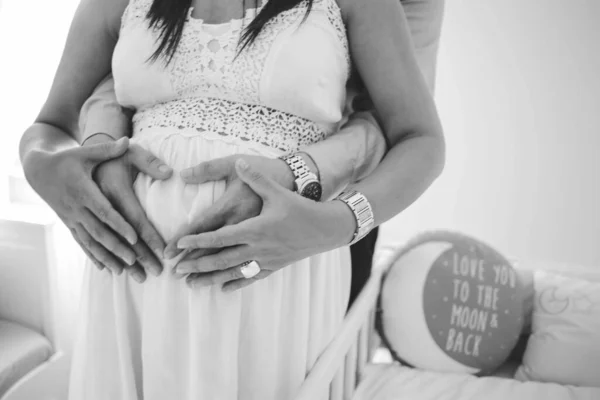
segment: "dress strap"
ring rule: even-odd
[[[343,19],[342,12],[336,0],[314,0],[313,4],[313,8],[320,10],[326,14],[329,21],[341,43],[343,45],[347,61],[349,67],[351,67],[351,62],[346,27]],[[308,4],[306,0],[304,0],[304,3]]]
[[[148,12],[152,4],[153,0],[129,0],[128,4],[125,9],[122,16],[121,21],[121,31],[126,24],[137,20],[141,20],[145,19]]]

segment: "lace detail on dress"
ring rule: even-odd
[[[260,77],[261,79],[266,58],[278,33],[298,19],[301,11],[298,7],[296,7],[281,13],[267,22],[263,27],[256,40],[245,48],[236,61],[236,69],[240,70],[241,85],[241,89],[256,94],[254,101],[256,103],[260,103],[259,93]]]
[[[180,97],[187,97],[199,93],[208,97],[217,97],[254,104],[260,104],[260,82],[265,62],[274,41],[281,31],[298,22],[305,16],[309,1],[304,0],[295,7],[281,13],[266,23],[256,40],[235,58],[239,42],[244,29],[268,2],[264,1],[259,8],[246,10],[244,17],[217,26],[217,33],[213,32],[214,25],[206,24],[200,19],[191,18],[192,9],[190,8],[187,21],[177,50],[169,67],[173,87]],[[312,12],[325,12],[344,48],[348,66],[348,75],[350,70],[350,59],[348,55],[348,46],[345,29],[340,10],[335,0],[314,0]],[[153,0],[130,0],[122,19],[122,28],[128,22],[133,24],[145,19]]]
[[[281,13],[267,22],[263,27],[258,37],[251,45],[247,46],[236,61],[236,68],[240,73],[242,88],[249,93],[257,93],[254,102],[259,103],[259,85],[265,63],[265,60],[274,41],[282,30],[302,20],[306,13],[308,6],[308,1],[304,0],[295,7]],[[312,11],[322,11],[326,13],[329,20],[336,32],[344,48],[347,64],[347,74],[349,75],[351,64],[348,49],[348,44],[345,27],[341,14],[341,11],[337,5],[336,0],[314,0]],[[265,1],[256,13],[258,14],[267,1]],[[249,19],[247,23],[252,22]]]
[[[187,97],[195,93],[200,93],[207,96],[217,96],[231,99],[235,98],[245,102],[258,102],[257,91],[240,90],[244,85],[241,71],[233,65],[233,60],[242,30],[241,20],[230,21],[230,25],[225,32],[217,35],[209,33],[202,21],[190,18],[183,31],[179,46],[173,58],[170,70],[172,85],[180,97]],[[253,79],[259,79],[254,75]]]
[[[173,61],[172,82],[179,95],[185,97],[193,93],[202,93],[209,97],[219,97],[227,99],[234,99],[247,103],[260,104],[260,81],[265,63],[273,42],[281,31],[296,22],[307,11],[299,6],[281,13],[266,23],[255,41],[244,49],[236,59],[239,42],[244,29],[261,10],[265,3],[253,13],[247,13],[244,19],[232,20],[227,31],[215,35],[199,20],[191,19],[183,34],[177,53]]]
[[[195,135],[219,136],[225,139],[237,138],[242,141],[256,143],[288,153],[297,151],[303,146],[323,140],[329,133],[314,122],[294,115],[259,105],[254,105],[213,98],[195,97],[155,105],[137,112],[133,118],[134,130],[134,136],[147,130],[151,131],[160,128],[171,128],[178,133],[188,131]]]
[[[121,25],[120,29],[122,30],[127,23],[139,22],[140,20],[147,22],[146,17],[149,10],[152,4],[152,0],[130,0],[123,13],[121,20]]]

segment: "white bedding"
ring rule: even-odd
[[[354,395],[353,400],[495,400],[600,400],[600,388],[589,388],[569,386],[563,386],[558,384],[531,382],[520,382],[516,380],[498,377],[483,377],[479,378],[471,375],[457,374],[437,373],[412,369],[395,364],[375,364],[367,366],[362,380]]]

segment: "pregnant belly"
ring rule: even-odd
[[[227,141],[204,137],[198,134],[194,135],[182,135],[178,133],[173,133],[172,129],[163,132],[158,129],[150,133],[146,132],[142,135],[134,135],[132,142],[138,144],[151,152],[172,168],[174,172],[170,179],[163,181],[154,180],[146,175],[139,174],[134,184],[135,192],[149,219],[154,225],[165,241],[168,241],[190,228],[201,219],[205,217],[204,212],[225,192],[225,181],[219,181],[200,184],[186,184],[180,177],[181,171],[205,161],[238,154],[262,155],[268,157],[277,157],[280,153],[272,149],[238,141]]]

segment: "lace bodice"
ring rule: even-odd
[[[121,33],[113,58],[113,72],[118,100],[125,106],[135,108],[134,132],[160,127],[172,127],[180,129],[183,134],[213,133],[221,137],[230,136],[276,148],[284,152],[296,150],[301,146],[321,139],[334,130],[341,119],[346,97],[345,85],[351,68],[345,29],[340,10],[334,0],[315,0],[308,18],[303,21],[307,5],[306,1],[282,13],[267,23],[255,41],[236,57],[238,42],[245,26],[260,12],[260,8],[248,10],[244,17],[222,24],[206,24],[200,19],[192,18],[190,9],[179,46],[170,64],[166,65],[161,59],[155,62],[148,61],[157,46],[158,33],[148,27],[146,15],[153,0],[131,0],[122,17]]]

